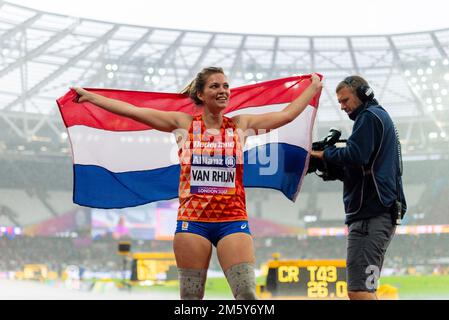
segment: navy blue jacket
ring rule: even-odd
[[[331,147],[326,149],[324,153],[324,159],[328,166],[334,164],[344,167],[343,177],[344,189],[344,203],[346,215],[345,223],[349,224],[355,221],[369,218],[381,214],[392,211],[399,192],[399,197],[405,214],[406,204],[402,186],[402,180],[399,174],[399,159],[397,139],[393,123],[387,112],[374,99],[365,106],[361,106],[352,112],[351,117],[355,122],[352,133],[348,139],[346,147],[342,148]]]

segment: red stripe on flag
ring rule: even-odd
[[[231,89],[231,96],[230,103],[224,113],[226,113],[241,109],[291,102],[303,92],[310,84],[310,75],[306,75],[273,80]],[[125,117],[119,116],[87,102],[79,103],[75,102],[77,95],[75,90],[71,90],[62,97],[56,100],[66,127],[82,125],[94,128],[112,131],[138,131],[151,129],[151,127]],[[194,105],[192,101],[185,95],[170,93],[163,93],[106,89],[86,89],[107,97],[124,101],[139,107],[170,111],[179,111],[194,115],[201,113],[203,108]],[[320,93],[311,100],[310,105],[317,107]]]

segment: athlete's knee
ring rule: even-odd
[[[207,269],[192,269],[178,268],[179,279],[180,287],[180,296],[181,300],[199,300],[203,299],[204,295],[205,285],[207,274]]]
[[[255,290],[256,285],[255,276],[254,265],[250,263],[241,263],[231,267],[225,271],[225,275],[230,286],[233,294],[236,300],[256,300],[257,298]]]

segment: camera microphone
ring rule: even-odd
[[[329,131],[329,134],[325,137],[324,141],[325,145],[329,145],[327,146],[333,145],[339,140],[341,136],[341,132],[339,129],[335,128],[331,128]]]

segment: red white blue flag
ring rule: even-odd
[[[57,100],[58,106],[68,133],[72,149],[74,174],[73,201],[80,205],[98,208],[121,208],[141,205],[155,201],[172,199],[178,197],[178,190],[180,169],[177,145],[173,134],[158,131],[148,126],[125,117],[116,115],[88,102],[78,103],[74,101],[77,95],[75,90],[71,90]],[[295,201],[307,169],[312,139],[312,131],[320,96],[319,92],[311,101],[308,107],[292,122],[268,133],[248,137],[244,149],[244,186],[275,189],[281,191],[288,199]],[[273,80],[231,89],[231,99],[225,113],[228,118],[238,114],[258,114],[281,110],[303,92],[310,83],[310,76],[306,75]],[[101,89],[86,89],[95,93],[111,98],[121,100],[142,108],[152,108],[160,110],[184,112],[193,115],[201,114],[202,108],[194,105],[186,95],[179,94]]]

